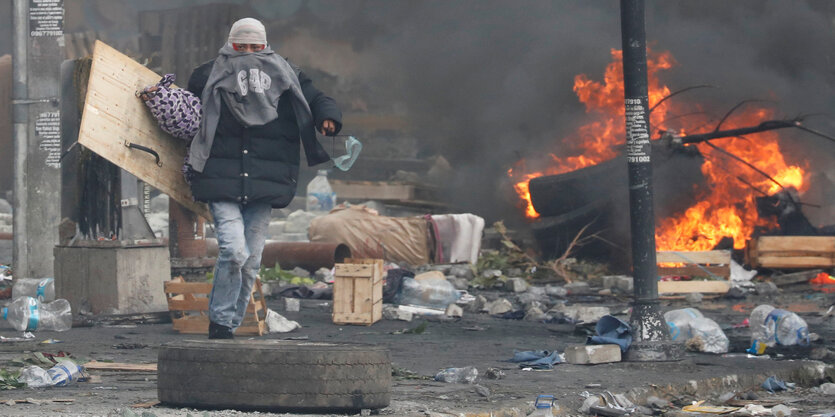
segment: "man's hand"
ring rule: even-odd
[[[139,98],[143,101],[148,101],[154,95],[151,93],[155,93],[158,89],[158,86],[153,86],[148,88],[138,95]]]
[[[327,120],[324,120],[319,130],[321,134],[326,135],[334,135],[336,130],[336,122],[330,119],[325,119]]]

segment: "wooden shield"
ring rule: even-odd
[[[186,152],[186,142],[173,137],[161,130],[142,101],[135,96],[136,91],[158,82],[162,77],[101,41],[96,40],[78,139],[79,143],[159,190],[197,214],[211,221],[211,216],[206,204],[193,201],[189,186],[184,179],[181,170]]]

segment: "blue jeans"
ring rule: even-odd
[[[214,272],[213,285],[209,303],[209,317],[212,322],[235,329],[240,326],[249,303],[251,291],[260,267],[262,253],[267,235],[271,212],[271,206],[267,203],[238,204],[234,202],[219,201],[208,203],[214,220],[219,250]]]

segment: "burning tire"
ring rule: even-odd
[[[390,404],[391,364],[388,349],[371,345],[261,340],[255,341],[213,340],[197,341],[191,340],[162,345],[158,359],[158,399],[167,405],[209,408],[226,408],[244,410],[306,411],[342,411],[385,408]]]

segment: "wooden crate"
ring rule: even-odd
[[[722,279],[706,280],[676,281],[658,281],[658,293],[726,293],[730,288],[730,266],[731,256],[729,250],[715,250],[694,252],[682,251],[658,251],[656,260],[658,264],[664,264],[675,263],[684,265],[671,267],[659,265],[657,273],[661,276],[675,275],[680,276],[714,276]]]
[[[835,267],[835,236],[761,236],[748,242],[745,252],[746,263],[753,268],[778,268],[782,269],[825,268]]]
[[[172,317],[173,329],[181,333],[194,334],[208,334],[209,320],[208,316],[209,304],[209,298],[212,288],[212,283],[201,283],[185,282],[181,276],[164,283],[164,290],[168,299],[168,307]],[[262,291],[260,279],[256,279],[248,306],[241,326],[234,332],[238,335],[262,335],[268,332],[265,320],[267,310]]]
[[[382,316],[383,266],[383,259],[354,259],[348,258],[345,263],[335,264],[333,292],[333,309],[332,318],[334,324],[359,324],[370,325],[380,320]]]

